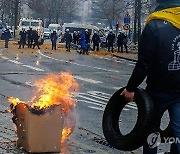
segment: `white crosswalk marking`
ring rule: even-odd
[[[74,95],[77,99],[79,103],[92,104],[89,106],[88,104],[88,108],[89,108],[100,111],[104,111],[105,107],[109,100],[112,95],[111,94],[103,93],[105,92],[95,91],[89,91],[86,93],[74,93]],[[133,102],[131,102],[127,104],[123,109],[125,111],[129,111],[131,109],[137,110],[137,105]]]

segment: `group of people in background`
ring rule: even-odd
[[[38,31],[34,30],[30,27],[29,30],[26,31],[25,29],[22,29],[19,34],[20,35],[19,48],[20,49],[21,47],[24,48],[27,40],[28,46],[28,48],[33,48],[34,50],[35,46],[39,47],[37,48],[40,49],[39,43],[38,39],[39,41],[39,38]]]
[[[74,31],[72,35],[71,34],[69,30],[70,29],[66,29],[66,31],[64,35],[64,39],[66,43],[66,48],[70,53],[70,47],[72,42],[76,47],[76,51],[79,45],[80,46],[80,50],[79,53],[82,54],[88,54],[92,42],[92,51],[99,51],[99,46],[101,42],[101,39],[97,31],[95,31],[91,39],[91,33],[86,29],[85,31]],[[123,50],[125,47],[125,52],[128,53],[128,48],[127,46],[128,38],[126,34],[122,32],[119,32],[116,39],[116,35],[112,32],[114,31],[110,30],[109,33],[106,38],[106,45],[109,52],[113,52],[114,50],[114,45],[117,40],[118,53],[119,52],[124,52]]]
[[[91,35],[87,28],[85,31],[74,31],[72,35],[68,28],[66,31],[64,35],[64,40],[66,43],[66,49],[69,53],[70,52],[71,46],[71,44],[75,45],[76,49],[77,52],[79,46],[80,48],[79,54],[89,54],[89,52],[92,42],[92,51],[99,51],[99,47],[101,42],[101,39],[98,32],[96,30],[94,33],[92,37],[91,36]],[[128,49],[127,45],[128,39],[127,35],[125,33],[121,32],[118,33],[117,38],[116,37],[116,36],[111,29],[109,32],[109,33],[106,38],[106,45],[109,52],[113,52],[114,51],[114,47],[115,41],[117,44],[118,52],[124,52],[123,50],[125,47],[125,52],[128,53]],[[34,49],[36,45],[40,50],[38,31],[34,30],[30,27],[29,30],[22,29],[19,34],[20,35],[19,48],[24,48],[27,41],[28,48],[30,48]],[[56,30],[53,30],[51,34],[50,33],[50,37],[52,45],[52,50],[56,50],[56,46],[58,38],[58,36]],[[2,35],[5,41],[5,48],[8,48],[8,42],[11,37],[11,34],[8,28],[3,32],[3,34]]]

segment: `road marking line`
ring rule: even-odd
[[[74,76],[74,78],[80,80],[85,81],[90,83],[99,84],[97,83],[102,83],[104,82],[93,80],[94,79],[85,78],[78,76]]]
[[[91,104],[103,107],[105,106],[97,103],[94,103],[89,101],[83,100],[78,100],[78,102],[83,102],[89,104]]]
[[[51,59],[57,61],[68,63],[83,67],[86,67],[96,69],[109,72],[114,72],[119,73],[119,71],[115,70],[105,69],[97,67],[90,66],[86,65],[80,64],[73,62],[62,60],[50,57],[40,52],[42,51],[38,50],[38,53],[43,56],[49,59]]]
[[[106,105],[107,103],[93,99],[85,96],[80,95],[76,95],[76,97],[80,98],[84,98],[84,99],[98,103],[103,104],[101,105]]]
[[[6,60],[10,59],[8,57],[2,56],[1,57],[2,59]]]
[[[89,91],[87,92],[93,93],[98,95],[99,93],[101,95],[112,96],[111,94],[103,93],[105,92],[95,91]]]
[[[92,95],[100,97],[105,99],[109,99],[109,97],[105,96],[95,93],[92,91],[88,91],[87,93]]]
[[[115,60],[117,61],[114,62],[121,63],[123,62],[121,61]]]
[[[134,66],[136,64],[133,64],[129,63],[128,65]]]
[[[88,105],[89,108],[101,111],[104,111],[104,109],[99,107],[89,106]]]
[[[127,104],[126,107],[127,107],[137,110],[137,107],[132,106]]]
[[[127,103],[132,106],[136,107],[138,106],[134,103]]]
[[[110,99],[108,98],[103,98],[98,96],[94,94],[92,94],[88,92],[89,93],[85,94],[95,98],[105,101],[108,101]]]
[[[43,72],[44,70],[39,68],[28,65],[21,65],[23,66],[34,70]]]
[[[19,65],[22,64],[20,65],[24,64],[20,62],[15,60],[10,60],[10,58],[8,61]]]

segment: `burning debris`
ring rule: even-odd
[[[67,126],[63,129],[64,122],[64,118],[68,117],[68,113],[72,111],[72,108],[76,106],[76,102],[77,102],[73,96],[72,92],[76,92],[78,89],[78,84],[73,77],[71,73],[64,72],[58,75],[50,74],[43,78],[35,82],[36,91],[34,95],[31,100],[27,101],[22,101],[18,98],[11,97],[8,101],[11,103],[10,107],[13,114],[13,121],[17,127],[17,132],[18,138],[17,145],[29,152],[60,152],[60,142],[62,143],[69,137],[72,132],[74,128],[68,128]],[[72,121],[75,122],[71,116]],[[53,144],[49,144],[50,141]]]

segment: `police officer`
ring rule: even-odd
[[[8,27],[7,29],[6,27],[5,32],[4,30],[2,34],[5,41],[5,48],[8,48],[8,44],[10,37],[11,39],[11,34]]]
[[[50,37],[52,44],[52,51],[53,49],[56,50],[56,45],[58,37],[56,31],[57,30],[53,30],[53,31],[50,36]]]
[[[20,36],[19,48],[20,50],[21,46],[24,48],[26,41],[26,34],[27,34],[24,28],[23,27],[22,32],[21,30],[19,34]]]
[[[85,31],[85,37],[86,49],[86,53],[87,55],[90,47],[90,34],[87,28]]]
[[[93,52],[95,49],[96,47],[96,51],[99,51],[99,48],[100,38],[96,31],[95,30],[93,37],[92,36],[93,48]]]
[[[31,27],[30,27],[28,31],[27,30],[28,43],[28,48],[32,48],[33,40],[33,31]]]
[[[124,36],[122,32],[120,32],[117,37],[117,40],[118,52],[120,52],[120,47],[121,49],[122,54],[123,52],[123,40]]]
[[[64,36],[66,44],[66,48],[68,52],[69,51],[70,53],[70,48],[72,40],[72,36],[69,31],[69,29],[66,29],[66,32]]]
[[[39,47],[37,48],[40,49],[39,44],[39,40],[38,42],[39,38],[38,33],[35,29],[33,32],[33,36],[32,34],[34,42],[33,47],[34,50],[35,46]]]
[[[107,41],[108,50],[110,53],[110,47],[112,52],[113,52],[113,46],[115,39],[115,35],[112,30],[113,29],[111,29],[107,37],[106,41]]]

